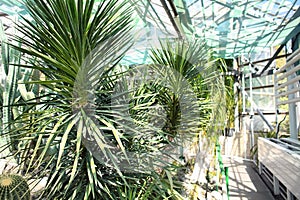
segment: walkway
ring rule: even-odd
[[[251,162],[240,159],[226,158],[225,156],[223,157],[224,167],[228,166],[229,174],[229,192],[230,200],[275,200],[270,190],[269,190],[253,167],[255,165]]]

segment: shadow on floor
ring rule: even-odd
[[[236,159],[230,158],[226,158],[224,161],[224,165],[228,167],[229,171],[229,192],[230,200],[274,200],[272,193],[262,180],[254,168],[254,164],[250,161],[234,158]]]

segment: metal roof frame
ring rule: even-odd
[[[151,43],[153,36],[150,32],[157,32],[157,39],[172,38],[189,38],[187,39],[202,38],[214,51],[216,57],[231,58],[258,52],[268,46],[284,44],[300,31],[299,25],[300,21],[299,12],[300,0],[246,0],[244,1],[238,0],[142,0],[129,0],[136,13],[135,17],[137,21],[136,25],[138,29],[145,29],[147,33],[143,37]],[[13,0],[3,0],[0,4],[0,11],[9,15],[19,14],[26,15],[26,10],[19,1]],[[143,51],[137,48],[136,51],[140,58],[131,63],[145,62],[151,44]],[[126,60],[130,63],[130,55]]]

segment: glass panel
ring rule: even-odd
[[[200,37],[206,40],[208,45],[213,48],[217,57],[232,58],[245,54],[249,55],[255,52],[259,52],[267,46],[273,46],[282,43],[291,32],[297,27],[300,22],[300,17],[288,23],[299,7],[300,1],[296,0],[260,0],[256,1],[224,0],[174,0],[176,11],[174,11],[169,1],[165,0],[137,1],[129,0],[134,10],[134,22],[136,30],[145,29],[150,32],[155,30],[157,38],[178,37],[177,28],[188,38]],[[17,13],[25,15],[26,11],[22,4],[12,0],[2,0],[0,3],[0,12],[4,12],[12,15]],[[137,62],[141,60],[147,60],[148,50],[143,51],[137,50],[137,54],[139,58]],[[145,39],[150,41],[147,37],[154,37],[149,33]],[[132,59],[132,64],[136,63],[136,59]],[[178,16],[174,16],[177,11]],[[96,0],[97,3],[102,0]]]
[[[263,88],[261,89],[254,89],[253,92],[253,100],[258,106],[261,111],[274,111],[275,107],[274,94],[274,89],[272,88]]]
[[[274,84],[274,80],[273,75],[268,75],[270,76],[265,76],[254,78],[252,80],[252,87],[254,88],[256,87],[271,86]],[[246,89],[249,89],[250,85],[250,79],[248,78],[246,79],[245,80],[245,85]]]

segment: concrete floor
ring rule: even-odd
[[[229,158],[223,157],[224,167],[228,166],[229,176],[229,199],[232,200],[275,200],[271,192],[262,180],[254,168],[254,164],[250,161],[246,161],[242,159],[234,158]]]

